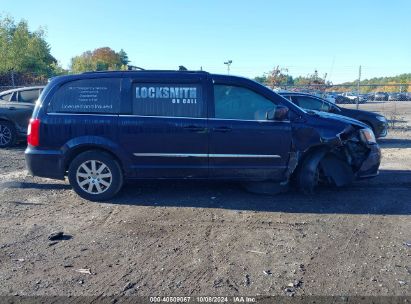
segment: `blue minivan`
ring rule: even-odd
[[[111,199],[120,190],[125,180],[154,179],[205,179],[279,183],[285,185],[293,181],[304,193],[311,193],[319,183],[332,184],[339,186],[347,184],[358,178],[377,176],[380,162],[380,151],[372,131],[365,125],[355,120],[333,114],[304,110],[267,88],[249,79],[226,75],[216,75],[201,71],[107,71],[57,77],[51,80],[42,93],[36,105],[28,130],[28,146],[25,152],[28,171],[35,176],[58,179],[68,179],[75,191],[83,198],[94,201]]]

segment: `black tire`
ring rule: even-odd
[[[120,190],[123,184],[123,174],[119,163],[109,154],[102,151],[91,150],[81,153],[72,161],[69,167],[68,174],[69,182],[77,194],[84,199],[92,201],[103,201],[113,198]],[[94,170],[93,167],[93,161],[94,163]]]
[[[319,167],[321,159],[323,158],[325,154],[324,151],[318,151],[308,155],[304,160],[302,164],[298,169],[296,173],[296,183],[299,190],[306,195],[310,195],[315,193],[315,190],[319,184],[320,178],[320,169]]]
[[[5,121],[0,121],[0,148],[6,148],[15,145],[17,136],[15,127],[12,123]]]

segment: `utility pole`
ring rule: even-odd
[[[360,88],[361,72],[361,66],[360,64],[359,69],[358,81],[357,86],[357,93],[356,106],[357,111],[359,107],[359,100]]]
[[[223,63],[226,65],[227,65],[227,74],[230,74],[230,67],[232,63],[232,60],[229,60]]]

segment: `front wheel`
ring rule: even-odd
[[[296,180],[299,190],[305,194],[314,194],[315,189],[320,183],[324,178],[323,173],[320,167],[320,163],[322,158],[324,157],[325,153],[324,151],[316,151],[318,152],[312,153],[305,158],[301,166],[296,173]]]
[[[97,151],[87,151],[77,156],[71,163],[69,167],[68,177],[71,185],[77,194],[83,198],[92,201],[102,201],[107,200],[115,196],[120,190],[123,184],[123,175],[119,163],[111,156],[105,152]]]

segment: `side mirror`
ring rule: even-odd
[[[276,105],[278,106],[274,109],[270,110],[266,113],[266,118],[267,120],[271,120],[282,121],[288,118],[288,114],[289,110],[288,107],[281,105]]]

